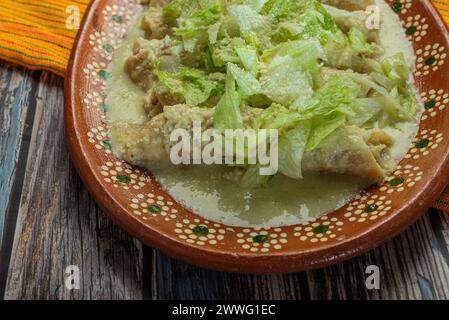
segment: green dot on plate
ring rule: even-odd
[[[402,9],[403,8],[403,4],[399,2],[396,2],[391,5],[393,6],[391,6],[394,12],[399,13]]]
[[[203,236],[209,234],[209,229],[207,227],[203,226],[197,226],[193,228],[192,231],[197,235]]]
[[[330,229],[326,226],[319,226],[315,228],[314,227],[313,232],[316,234],[322,234],[328,231]]]
[[[413,35],[415,32],[416,34],[417,28],[416,26],[411,26],[406,29],[406,34],[409,35]]]
[[[434,108],[436,105],[436,101],[432,100],[425,102],[425,109],[429,110],[430,109]]]
[[[102,143],[106,148],[111,149],[111,144],[110,140],[105,140],[103,141],[102,142]]]
[[[100,69],[98,73],[99,75],[102,79],[107,79],[109,75],[108,71],[107,71],[103,69],[101,71]]]
[[[432,65],[436,62],[436,58],[434,57],[430,57],[425,60],[425,64],[429,66]]]
[[[252,240],[254,241],[252,242],[259,243],[263,243],[267,241],[268,240],[268,236],[266,235],[260,235],[262,234],[254,236]]]
[[[402,184],[404,183],[402,182],[406,181],[402,178],[400,177],[398,178],[396,178],[389,181],[389,185],[392,186],[398,186]]]
[[[118,181],[124,184],[127,184],[131,182],[131,178],[125,175],[119,175],[116,177]]]
[[[415,147],[421,149],[425,148],[429,145],[430,141],[429,139],[424,139],[422,140],[421,140],[415,144]]]
[[[161,208],[158,206],[153,205],[149,205],[147,208],[148,211],[152,213],[159,213],[161,212]]]
[[[378,206],[376,205],[371,205],[367,207],[366,206],[365,213],[370,213],[375,212],[378,208]]]
[[[122,21],[122,17],[119,15],[116,14],[112,15],[112,20],[117,23],[121,23]]]
[[[113,46],[109,44],[105,44],[104,43],[103,48],[106,52],[111,53],[113,50]]]

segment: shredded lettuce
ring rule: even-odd
[[[346,116],[342,114],[337,113],[327,116],[315,117],[312,122],[312,128],[310,134],[308,138],[307,143],[305,150],[307,152],[314,150],[322,141],[340,127],[346,122]]]
[[[352,114],[357,101],[356,98],[360,95],[361,89],[360,85],[348,75],[344,73],[341,74],[333,75],[321,88],[316,91],[312,98],[305,102],[304,105],[298,104],[297,105],[300,112],[305,118],[311,118],[315,116],[326,115],[336,111],[346,114]]]
[[[376,52],[377,49],[375,45],[368,43],[367,39],[364,33],[362,33],[359,29],[355,28],[351,28],[351,29],[348,35],[349,37],[350,44],[352,49],[358,53],[368,54],[372,54]]]
[[[256,11],[247,5],[232,5],[227,8],[229,16],[231,17],[238,26],[240,31],[240,35],[243,36],[248,33],[253,32],[259,36],[264,37],[271,32],[271,22],[269,17],[261,15]]]
[[[214,118],[214,127],[224,132],[227,129],[237,129],[243,127],[243,123],[241,114],[240,109],[241,99],[237,91],[234,78],[229,70],[226,79],[226,86],[224,95],[222,96],[215,109]]]
[[[238,55],[243,66],[252,76],[257,77],[259,69],[259,63],[257,54],[257,50],[253,48],[246,48],[240,47],[242,48],[237,48],[235,49],[237,54]]]
[[[212,53],[212,60],[215,66],[219,68],[226,66],[227,63],[239,64],[241,60],[235,48],[245,47],[246,43],[243,39],[236,37],[233,38],[225,38],[220,40],[214,45],[210,46]]]
[[[342,127],[354,125],[362,127],[408,121],[416,115],[419,104],[410,81],[411,68],[403,54],[398,54],[379,61],[380,48],[377,44],[376,32],[365,26],[366,13],[341,10],[321,3],[316,0],[174,0],[163,6],[163,18],[174,30],[168,36],[177,42],[179,49],[176,54],[180,64],[179,68],[164,68],[164,63],[156,64],[154,72],[161,87],[190,106],[215,107],[213,126],[223,132],[227,129],[245,128],[248,122],[242,118],[241,109],[246,108],[257,108],[258,117],[250,122],[254,130],[279,129],[279,171],[286,176],[297,179],[302,177],[301,164],[304,153],[314,151],[326,139]],[[268,183],[269,177],[259,175],[259,164],[244,167],[246,171],[241,181],[242,186],[260,186]],[[161,61],[173,53],[162,52]]]
[[[387,58],[383,60],[381,64],[382,70],[387,77],[399,85],[403,85],[409,78],[411,73],[411,69],[407,64],[405,57],[403,53],[397,53],[397,54]]]
[[[281,44],[275,48],[265,51],[262,57],[263,64],[261,70],[260,82],[262,87],[262,92],[272,100],[285,106],[289,106],[294,103],[297,99],[304,99],[313,95],[313,75],[319,71],[319,64],[318,59],[322,52],[319,43],[314,40],[306,40],[304,41],[293,41]]]
[[[184,47],[186,51],[193,52],[196,45],[200,41],[204,42],[208,40],[210,36],[209,31],[210,26],[215,25],[221,17],[221,6],[217,3],[202,10],[200,10],[194,13],[186,19],[181,22],[179,26],[174,33],[177,35],[182,36],[183,40]]]
[[[247,97],[261,93],[261,86],[258,80],[250,73],[240,68],[236,65],[228,62],[227,68],[229,72],[230,72],[237,83],[240,91],[244,97]]]
[[[293,179],[302,179],[302,160],[305,150],[311,129],[311,121],[302,121],[293,129],[288,132],[280,139],[278,152],[279,156],[279,172]]]
[[[218,81],[212,79],[204,72],[200,70],[180,65],[178,73],[173,73],[165,71],[159,69],[159,63],[156,64],[155,73],[159,80],[160,84],[174,94],[179,95],[184,98],[185,102],[190,106],[197,106],[209,99],[209,98],[215,91],[220,90],[220,85]]]

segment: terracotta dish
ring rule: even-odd
[[[416,83],[426,108],[421,120],[420,129],[406,157],[384,184],[366,190],[355,200],[340,209],[306,224],[277,228],[246,228],[232,227],[206,220],[183,207],[164,191],[148,171],[131,166],[117,159],[111,151],[103,107],[105,80],[108,76],[107,67],[137,13],[143,9],[135,0],[101,0],[92,2],[86,14],[73,49],[65,84],[65,123],[68,142],[73,161],[81,177],[101,208],[122,228],[148,245],[162,251],[171,256],[199,266],[228,271],[260,274],[294,272],[327,266],[358,255],[381,244],[406,228],[422,215],[443,190],[449,180],[449,107],[449,35],[445,24],[430,1],[393,0],[387,1],[399,16],[414,47],[417,58]]]

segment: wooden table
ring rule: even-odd
[[[70,161],[64,132],[63,115],[63,80],[46,72],[33,72],[0,61],[0,234],[2,238],[0,254],[0,297],[7,299],[308,299],[449,299],[449,216],[432,210],[405,232],[383,246],[351,261],[324,269],[290,275],[256,276],[223,273],[197,268],[172,259],[142,244],[119,229],[99,209],[84,187]],[[65,270],[68,265],[78,265],[81,273],[81,285],[79,290],[69,290],[64,286]],[[380,290],[368,290],[365,285],[365,268],[371,264],[380,267]]]

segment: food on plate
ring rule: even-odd
[[[414,57],[413,50],[402,29],[399,19],[384,1],[317,0],[168,0],[151,1],[114,56],[106,89],[108,94],[106,104],[113,151],[125,161],[150,169],[161,184],[175,199],[205,217],[230,224],[273,226],[291,224],[324,214],[341,206],[368,185],[383,182],[405,155],[416,132],[422,108],[413,81]],[[170,155],[175,142],[170,138],[174,128],[192,132],[196,121],[203,130],[214,129],[223,135],[227,129],[254,130],[277,130],[278,139],[278,173],[270,176],[260,174],[261,163],[242,162],[237,165],[172,165]]]

